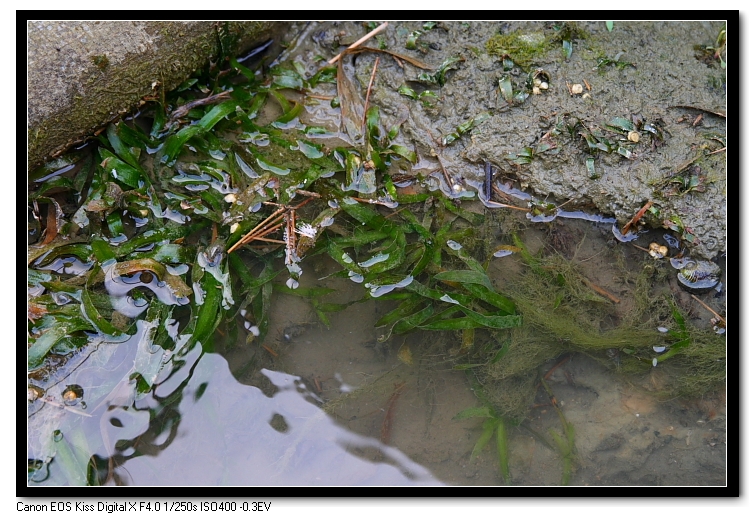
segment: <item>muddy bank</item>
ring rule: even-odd
[[[723,22],[617,22],[610,33],[602,21],[576,23],[567,27],[563,22],[442,22],[429,29],[420,22],[392,22],[386,32],[366,44],[417,58],[436,69],[449,59],[459,58],[445,73],[443,85],[429,83],[418,68],[383,55],[377,70],[370,101],[381,108],[388,126],[399,122],[409,145],[415,146],[419,155],[430,159],[446,136],[456,131],[461,137],[442,148],[442,158],[449,173],[457,179],[480,180],[484,161],[491,161],[499,171],[498,176],[515,178],[538,194],[560,202],[571,200],[571,206],[590,206],[607,215],[615,215],[623,225],[649,200],[658,212],[646,215],[647,224],[657,227],[669,220],[686,238],[694,255],[710,259],[726,250],[726,152],[716,152],[725,146],[726,76],[719,63],[703,56],[694,46],[714,45]],[[362,22],[295,23],[287,39],[297,42],[286,55],[314,72],[318,67],[317,55],[329,58],[368,32]],[[350,56],[343,66],[364,99],[375,60],[374,52]],[[542,68],[549,85],[535,96],[527,74]],[[618,117],[635,124],[637,136],[607,126]],[[457,128],[486,113],[491,116],[465,134]],[[415,91],[416,99],[399,93],[399,89],[408,87]],[[571,44],[571,56],[565,59],[564,40]],[[501,59],[508,53],[513,63]],[[433,93],[419,97],[425,90]]]
[[[27,22],[28,124],[28,166],[33,167],[51,155],[64,150],[79,138],[91,133],[110,121],[136,108],[143,97],[157,97],[176,88],[194,71],[207,65],[208,61],[217,57],[223,44],[225,53],[241,53],[279,34],[286,24],[269,22],[176,22],[36,21]]]

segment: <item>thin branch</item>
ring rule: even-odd
[[[366,35],[358,40],[347,48],[345,51],[340,53],[328,61],[329,64],[333,64],[340,59],[345,52],[356,47],[360,45],[364,42],[383,31],[388,27],[388,22],[385,22]]]
[[[691,295],[691,297],[697,301],[699,303],[705,308],[713,314],[725,325],[726,325],[726,320],[710,307],[703,302],[697,297],[695,295]]]
[[[374,66],[371,75],[366,94],[364,108],[363,112],[362,127],[362,131],[364,131],[366,120],[366,115],[369,103],[369,99],[380,58],[377,56],[375,60]]]
[[[597,285],[592,283],[585,279],[582,280],[587,286],[591,288],[599,294],[609,299],[616,304],[620,303],[620,299],[615,296],[604,289]]]

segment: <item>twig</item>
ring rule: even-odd
[[[725,325],[726,325],[726,320],[710,307],[699,299],[699,298],[694,295],[690,296],[697,301],[699,303],[705,308],[713,314]]]
[[[369,99],[380,58],[377,56],[375,60],[374,66],[371,75],[366,94],[364,108],[363,112],[362,127],[362,131],[364,131],[366,120],[366,116],[369,103]]]
[[[726,147],[724,147],[722,148],[710,153],[708,153],[708,156],[713,155],[719,153],[723,151],[726,151]]]
[[[344,51],[329,60],[328,63],[332,65],[341,58],[344,53],[345,52],[358,46],[369,39],[383,31],[388,27],[388,22],[385,22],[379,26],[357,41],[351,45]]]
[[[571,359],[571,355],[567,355],[564,359],[559,362],[554,366],[545,374],[543,378],[547,380],[548,378],[549,380],[551,376],[555,371],[557,369],[565,363],[570,359]]]
[[[582,280],[587,286],[591,288],[599,294],[609,299],[615,303],[620,303],[620,299],[610,293],[604,289],[597,285],[592,283],[585,279]]]
[[[239,247],[248,242],[247,238],[251,235],[253,235],[266,225],[272,220],[279,216],[282,212],[286,210],[286,207],[281,207],[273,213],[260,223],[253,229],[245,235],[231,247],[228,251],[229,254]]]
[[[528,212],[529,209],[512,205],[505,204],[499,203],[488,199],[487,203],[496,205],[496,206],[504,208],[508,208]],[[492,190],[500,196],[504,198],[508,197],[505,192],[501,191],[496,185],[491,185]]]
[[[395,385],[393,394],[391,396],[388,402],[385,416],[381,428],[381,442],[388,445],[390,438],[393,420],[393,415],[398,397],[399,397],[406,385],[405,381]]]
[[[652,201],[648,201],[637,213],[622,229],[621,232],[622,235],[626,235],[630,228],[634,225],[640,220],[647,210],[653,203]]]
[[[179,107],[170,114],[169,121],[171,122],[186,116],[190,110],[197,107],[206,105],[230,98],[231,90],[227,90],[220,93],[196,100],[188,102],[185,104]]]
[[[82,416],[91,417],[92,415],[76,409],[65,405],[55,401],[48,398],[42,398],[44,402],[63,409],[65,410]]]
[[[286,244],[286,242],[282,240],[276,239],[270,239],[263,237],[257,236],[253,239],[251,240],[257,241],[261,241],[273,243],[282,244]]]
[[[700,111],[721,117],[726,119],[726,114],[717,112],[707,109],[694,106],[686,105],[673,105],[668,108],[676,108],[691,109]]]
[[[296,193],[304,196],[317,198],[321,198],[321,195],[317,193],[299,189],[298,190],[297,188]]]
[[[453,191],[453,183],[440,158],[440,154],[436,149],[432,148],[434,154],[440,164],[441,170],[447,183],[450,190]],[[434,141],[432,135],[428,129],[427,131],[428,135],[432,141]]]

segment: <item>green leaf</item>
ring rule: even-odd
[[[510,104],[513,102],[513,90],[510,77],[508,74],[499,79],[499,88],[503,96],[505,101]]]
[[[522,317],[518,315],[508,315],[504,316],[494,315],[484,315],[463,307],[458,307],[466,316],[464,317],[434,321],[419,327],[428,330],[457,330],[486,327],[488,328],[503,329],[521,326],[522,322]]]
[[[166,141],[163,150],[162,161],[173,162],[180,152],[185,144],[191,137],[202,134],[213,128],[219,122],[228,115],[235,112],[239,104],[238,100],[230,100],[219,104],[214,107],[195,124],[184,128],[169,137]]]
[[[490,440],[496,428],[497,419],[491,418],[483,423],[483,431],[480,437],[476,443],[471,454],[470,459],[474,458],[479,455]]]
[[[32,345],[27,352],[27,364],[30,369],[39,366],[46,355],[49,351],[57,342],[75,332],[82,330],[93,330],[92,324],[79,316],[64,320],[59,318],[54,326],[44,331],[41,336],[33,340],[31,338]]]
[[[415,152],[410,150],[406,147],[396,144],[394,144],[388,147],[387,151],[382,152],[389,152],[389,154],[394,154],[406,159],[408,161],[413,164],[417,164],[417,156]]]
[[[461,270],[456,270],[454,271],[447,271],[436,274],[434,278],[441,281],[462,283],[463,284],[478,284],[486,287],[492,291],[495,290],[486,274],[477,271]]]
[[[516,307],[514,302],[494,291],[487,288],[482,285],[477,285],[470,283],[466,283],[463,287],[468,291],[479,299],[502,310],[505,314],[516,315]]]
[[[392,327],[391,331],[380,340],[385,341],[390,336],[391,332],[398,334],[403,334],[413,329],[434,315],[434,309],[432,304],[428,304],[424,308],[410,316],[407,317],[400,320]]]
[[[599,179],[600,175],[596,172],[595,165],[595,159],[591,157],[587,158],[586,158],[585,162],[588,173],[588,177],[591,179]]]
[[[368,134],[374,143],[379,137],[380,131],[380,115],[378,106],[372,105],[367,111],[365,122],[368,130]]]
[[[85,316],[94,326],[100,333],[116,337],[123,335],[123,332],[113,326],[110,322],[100,315],[93,303],[89,291],[91,288],[92,280],[100,270],[100,266],[96,266],[88,278],[86,287],[82,291],[81,295],[82,307],[82,311]]]
[[[616,147],[616,153],[628,159],[632,159],[632,152],[621,146]]]
[[[111,123],[107,128],[107,137],[115,152],[120,158],[138,170],[141,170],[137,159],[129,148],[121,139],[116,129],[115,125]],[[124,124],[119,124],[120,126]]]
[[[419,96],[413,89],[406,85],[403,85],[399,87],[398,92],[400,94],[410,98],[414,100],[418,100]]]
[[[319,84],[324,83],[336,83],[337,67],[333,66],[325,66],[316,72],[307,82],[308,87],[311,88]]]
[[[497,448],[499,459],[499,466],[501,475],[506,483],[509,484],[511,479],[508,462],[508,442],[505,424],[502,420],[499,420],[496,430]]]
[[[304,107],[302,103],[294,102],[292,107],[288,110],[281,116],[272,124],[275,127],[280,127],[289,123],[299,116],[302,111]]]
[[[612,31],[614,26],[614,22],[612,21],[607,21],[605,22],[608,32],[610,32]]]
[[[56,450],[55,458],[65,478],[67,486],[87,486],[87,464],[92,451],[80,449],[74,445],[69,443],[68,439],[58,430],[59,436],[53,440]],[[74,428],[71,433],[81,432],[80,429]]]
[[[573,46],[571,41],[567,40],[563,40],[562,43],[562,49],[566,60],[570,59],[571,56],[573,51]]]
[[[273,86],[282,89],[293,89],[300,90],[304,88],[304,82],[300,74],[294,71],[278,67],[272,71],[273,82]]]
[[[221,301],[223,297],[222,285],[210,273],[204,273],[201,279],[200,284],[204,294],[204,298],[201,304],[197,303],[196,298],[192,303],[192,308],[195,315],[190,344],[199,343],[202,345],[204,351],[210,353],[214,351],[214,342],[211,338],[220,322],[222,317]]]
[[[141,182],[148,184],[150,183],[142,171],[128,164],[106,149],[100,147],[99,152],[102,159],[101,166],[107,174],[118,181],[127,185],[133,188],[139,188]]]
[[[609,122],[605,125],[616,128],[622,132],[628,131],[632,131],[635,129],[633,123],[629,120],[625,118],[621,117],[615,117]]]

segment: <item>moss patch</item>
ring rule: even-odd
[[[498,57],[509,55],[516,64],[523,68],[529,68],[535,59],[541,56],[548,50],[549,42],[545,35],[539,32],[524,32],[518,30],[508,34],[497,34],[490,38],[485,44],[485,48],[489,55]]]

